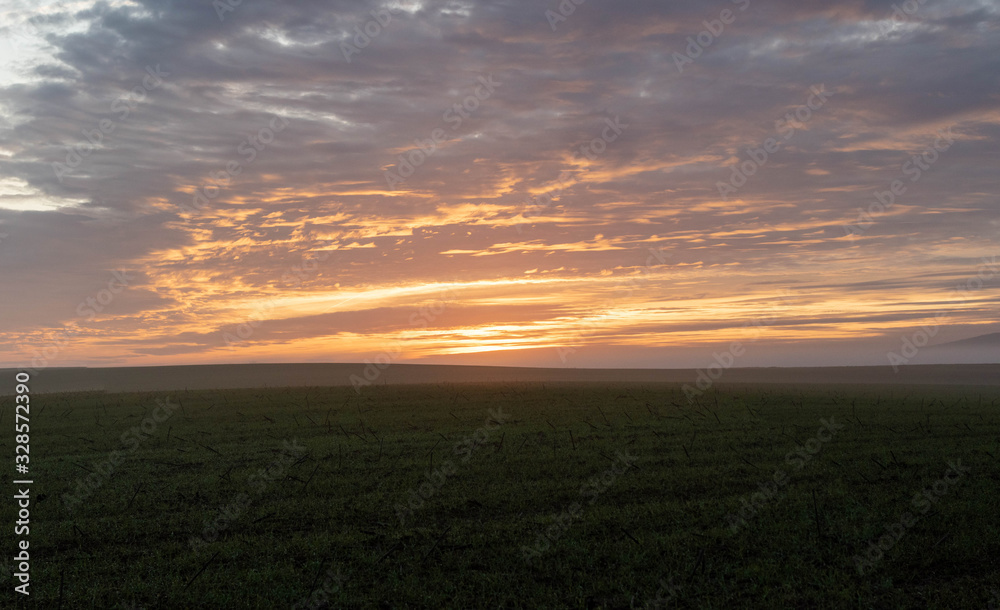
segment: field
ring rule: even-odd
[[[690,404],[677,384],[505,384],[370,386],[359,396],[349,387],[113,394],[91,393],[32,395],[31,600],[12,593],[12,546],[3,554],[3,607],[86,608],[499,608],[988,608],[1000,601],[1000,389],[849,386],[718,386]],[[3,398],[2,426],[12,426],[13,398]],[[1,507],[5,528],[16,520],[13,501]],[[4,455],[13,455],[13,433],[0,438]]]

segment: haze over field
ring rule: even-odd
[[[796,2],[789,0],[574,2],[423,0],[384,2],[113,0],[109,2],[9,2],[1,14],[0,135],[0,367],[131,366],[263,362],[358,362],[385,354],[394,362],[605,368],[698,368],[738,340],[746,347],[734,366],[880,365],[937,362],[998,362],[996,347],[936,351],[923,348],[995,333],[1000,280],[997,153],[1000,145],[1000,7],[986,0]]]
[[[905,386],[904,392],[928,393],[935,386],[959,386],[981,390],[1000,385],[1000,365],[941,365],[901,367],[897,375],[888,367],[757,368],[746,368],[722,371],[717,366],[698,370],[526,368],[506,367],[400,364],[382,370],[363,364],[265,364],[87,368],[52,368],[35,377],[32,391],[40,394],[89,391],[114,393],[127,392],[169,392],[189,390],[301,387],[307,388],[349,386],[359,395],[367,388],[404,385],[435,384],[438,390],[454,388],[456,383],[489,384],[585,384],[592,388],[601,385],[643,384],[655,387],[678,386],[691,403],[717,384],[728,389],[763,386],[809,386],[842,389],[846,386],[876,390]],[[15,371],[0,369],[0,376],[14,377]],[[12,390],[0,385],[0,396],[13,394]]]

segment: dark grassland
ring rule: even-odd
[[[58,608],[263,608],[292,607],[504,608],[754,607],[833,608],[986,608],[1000,601],[1000,390],[993,388],[720,386],[690,405],[677,385],[458,384],[366,388],[360,397],[350,388],[201,391],[166,394],[81,394],[31,396],[32,582],[30,602],[12,592],[14,502],[7,497],[0,514],[6,534],[0,606]],[[3,453],[13,465],[13,399],[2,398]],[[912,526],[894,526],[899,538],[884,538],[882,558],[871,546],[906,514],[916,517]],[[66,500],[88,476],[100,485],[72,508]],[[776,497],[765,499],[759,484],[773,480],[776,469],[787,476]],[[162,423],[152,419],[157,399],[180,406]],[[98,473],[115,449],[124,456],[109,478]],[[736,523],[743,500],[758,502],[757,512]],[[965,473],[933,488],[957,460]],[[282,460],[283,443],[293,441],[304,449]],[[866,553],[876,559],[860,573],[854,558]],[[821,432],[821,419],[844,428]],[[934,501],[913,498],[926,488]],[[225,506],[230,514],[209,530]]]

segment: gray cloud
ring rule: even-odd
[[[998,233],[996,157],[1000,91],[1000,13],[991,3],[957,0],[928,3],[890,33],[880,33],[894,2],[829,2],[754,1],[741,13],[737,3],[585,2],[552,32],[545,14],[559,3],[426,0],[413,12],[402,10],[348,63],[342,49],[385,3],[246,0],[221,19],[204,0],[147,1],[134,4],[97,2],[86,10],[54,12],[31,18],[51,47],[26,78],[3,86],[0,170],[14,189],[32,194],[0,196],[0,231],[13,236],[0,244],[0,274],[8,290],[0,332],[31,334],[74,321],[76,304],[99,289],[113,269],[136,269],[144,297],[120,301],[121,333],[141,314],[167,334],[196,305],[271,293],[441,281],[511,279],[535,268],[568,279],[639,264],[652,242],[671,246],[675,263],[702,270],[695,293],[722,291],[720,264],[756,271],[820,295],[833,291],[903,300],[916,291],[946,291],[948,282],[918,273],[930,269],[952,279],[975,273],[975,257],[995,253]],[[960,138],[862,238],[845,239],[843,227],[949,124]],[[803,103],[818,83],[836,93],[729,201],[721,201],[716,184],[776,131],[775,122]],[[395,191],[387,192],[384,171],[438,128],[448,140]],[[554,208],[515,229],[511,224],[531,191],[551,184],[566,170],[574,177]],[[673,57],[727,6],[738,13],[735,21],[680,74]],[[488,74],[502,84],[455,128],[444,116]],[[575,155],[615,116],[630,126],[591,163]],[[322,265],[292,290],[280,278],[309,253],[336,250],[335,264]],[[234,161],[241,169],[200,212],[184,213],[181,208]],[[104,120],[115,127],[60,180],[53,168],[82,146]],[[259,150],[251,143],[276,115],[288,125]],[[913,318],[913,311],[870,315],[872,325]],[[597,234],[618,249],[560,248],[560,244],[593,243]],[[142,89],[150,67],[169,73],[156,88]],[[16,209],[26,199],[51,202],[41,209]],[[981,315],[998,294],[987,289]],[[312,317],[294,335],[308,337]],[[884,275],[863,276],[890,267],[896,277]],[[203,346],[199,336],[177,340]],[[667,283],[652,294],[672,294]],[[359,327],[375,333],[375,321]]]

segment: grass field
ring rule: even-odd
[[[4,554],[2,606],[53,608],[327,608],[615,608],[648,607],[735,608],[986,608],[1000,603],[1000,389],[966,388],[719,386],[690,405],[678,386],[585,384],[457,385],[367,387],[360,397],[350,388],[201,391],[166,394],[56,394],[31,397],[32,599],[12,593],[12,544]],[[13,399],[3,398],[2,425],[12,427]],[[17,520],[10,500],[1,507],[5,525]],[[0,438],[5,455],[13,455],[13,432]]]

